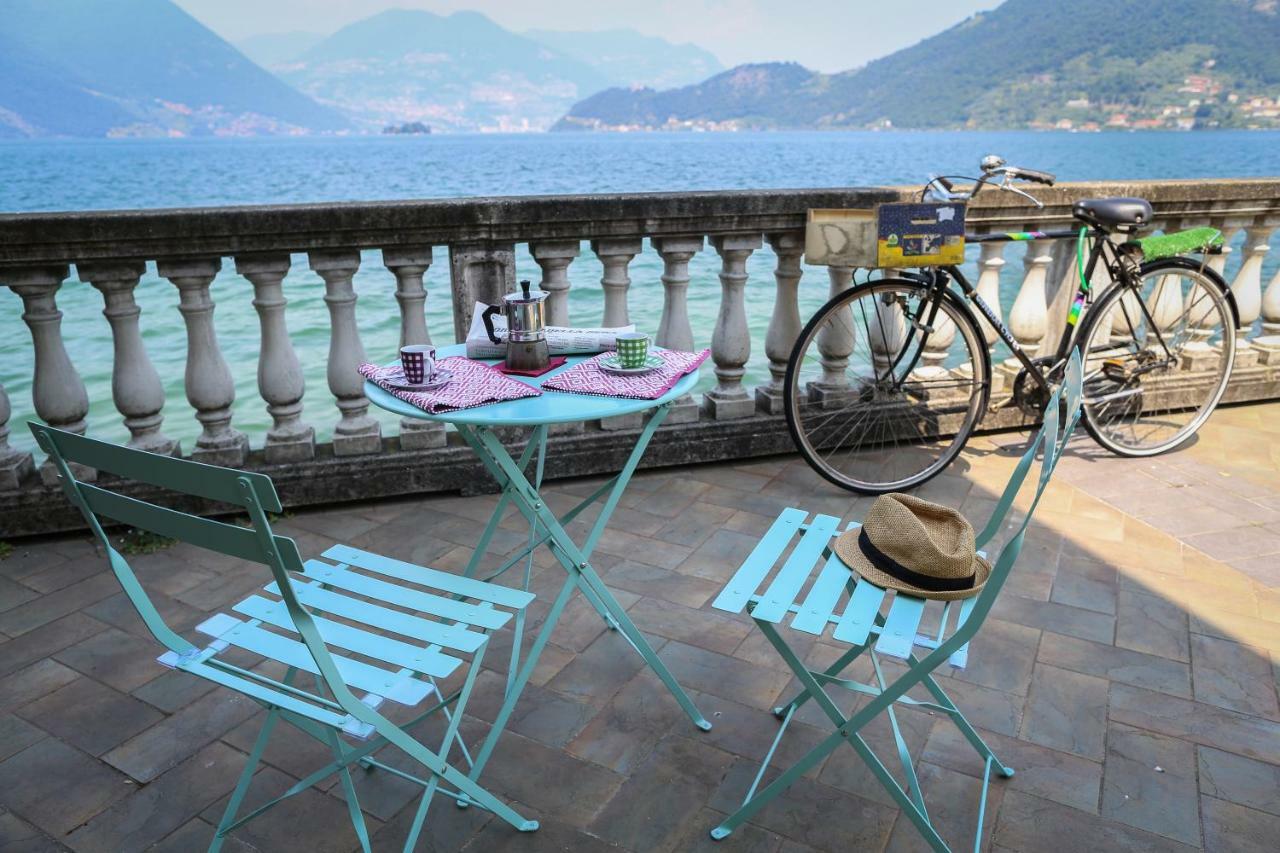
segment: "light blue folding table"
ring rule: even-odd
[[[709,724],[590,564],[590,557],[648,445],[675,400],[691,391],[697,380],[696,370],[681,378],[665,395],[652,401],[546,391],[542,395],[433,415],[401,400],[371,382],[365,382],[365,393],[373,404],[401,415],[452,424],[502,488],[500,499],[479,540],[465,574],[473,577],[508,505],[514,505],[530,524],[529,543],[483,580],[492,580],[524,561],[524,589],[528,588],[534,551],[545,544],[565,571],[567,576],[538,635],[524,653],[520,644],[525,616],[518,613],[505,699],[490,733],[474,761],[471,778],[478,779],[566,605],[579,590],[610,627],[619,631],[650,667],[699,729],[710,730]],[[620,471],[574,507],[557,518],[540,495],[549,424],[588,421],[642,412],[649,413],[634,447]],[[576,544],[564,527],[595,502],[605,501],[583,544]],[[508,451],[494,430],[504,427],[533,427],[531,435],[518,462]],[[570,356],[566,365],[539,377],[512,377],[535,387],[589,356]],[[438,348],[437,358],[465,355],[464,344]],[[532,460],[535,468],[532,481],[525,473]]]

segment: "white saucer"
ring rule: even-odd
[[[420,392],[435,390],[444,386],[452,380],[453,376],[451,371],[441,369],[436,371],[435,377],[428,382],[421,384],[413,384],[406,382],[402,371],[398,370],[382,379],[397,390]]]
[[[610,374],[628,376],[647,374],[665,365],[665,361],[659,356],[650,354],[647,358],[644,366],[636,368],[625,368],[621,366],[619,357],[615,355],[601,359],[597,364],[602,371]]]

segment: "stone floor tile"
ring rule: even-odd
[[[539,818],[540,826],[536,832],[530,833],[519,832],[504,822],[492,819],[462,850],[466,853],[565,853],[569,851],[585,853],[625,853],[625,849],[572,825],[549,817]],[[523,814],[529,810],[513,804]]]
[[[756,707],[770,707],[790,680],[784,672],[752,665],[736,658],[719,654],[672,640],[665,645],[660,655],[679,683],[684,686]]]
[[[764,527],[746,532],[740,532],[726,528],[718,530],[691,552],[687,559],[676,568],[682,574],[696,576],[713,582],[719,586],[728,580],[754,548],[760,537],[772,521],[771,517]]]
[[[174,670],[164,672],[158,677],[133,691],[132,695],[167,713],[174,713],[215,689],[217,684],[181,671]]]
[[[1252,618],[1233,614],[1228,617],[1224,617],[1217,614],[1201,614],[1193,613],[1190,617],[1190,630],[1194,633],[1236,641],[1247,640],[1249,645],[1267,649],[1272,652],[1280,652],[1280,623],[1267,619]],[[0,655],[4,648],[0,647]]]
[[[1275,850],[1280,834],[1280,817],[1206,796],[1202,800],[1205,850],[1230,851],[1234,853],[1268,853]]]
[[[1095,853],[1103,850],[1150,851],[1164,853],[1185,853],[1198,849],[1115,821],[1092,819],[1068,807],[1015,791],[1006,792],[998,817],[993,838],[995,844],[1019,851],[1041,851],[1052,850],[1056,853]]]
[[[1280,716],[1277,700],[1275,679],[1267,651],[1217,638],[1192,634],[1192,671],[1195,700],[1250,714],[1276,719]]]
[[[0,715],[0,762],[5,759],[23,750],[47,736],[43,731],[20,718],[12,714]]]
[[[692,609],[682,605],[643,598],[628,610],[628,614],[642,631],[669,639],[676,640],[722,654],[731,655],[753,629],[749,622],[726,615],[719,611]]]
[[[1003,763],[1015,770],[1015,775],[1007,780],[994,774],[991,783],[992,787],[1000,786],[1052,800],[1079,810],[1096,814],[1103,769],[1100,763],[1017,739],[983,731],[979,734]],[[920,759],[981,779],[984,766],[983,759],[956,727],[945,723],[941,723],[934,728]]]
[[[1102,816],[1195,846],[1200,843],[1195,747],[1181,740],[1117,724],[1112,726],[1108,733],[1101,812]]]
[[[738,853],[778,853],[785,840],[779,835],[749,823],[744,824],[734,831],[729,838],[717,841],[710,837],[710,830],[720,824],[728,815],[709,808],[703,808],[692,818],[686,822],[685,832],[678,840],[673,849],[688,853],[727,853],[731,851]]]
[[[1038,663],[1034,674],[1022,727],[1023,738],[1045,746],[1096,760],[1103,758],[1107,714],[1108,684],[1106,680]]]
[[[982,784],[979,779],[928,763],[920,763],[918,776],[931,824],[946,843],[955,850],[970,849],[978,829],[978,813]],[[905,853],[909,851],[927,853],[933,850],[904,811],[899,816],[886,849],[887,853]],[[999,785],[991,785],[988,792],[981,848],[988,848],[1005,788]]]
[[[100,634],[62,650],[53,656],[56,660],[82,673],[123,692],[130,692],[169,671],[154,659],[164,650],[152,638],[142,639],[115,628],[109,628]]]
[[[602,707],[620,689],[646,667],[644,661],[618,632],[601,630],[599,637],[545,683],[547,688],[595,707]],[[660,641],[653,644],[660,658],[666,659],[664,644]]]
[[[1025,697],[946,677],[939,677],[942,673],[935,670],[935,678],[954,703],[974,726],[1009,736],[1016,736],[1021,724]],[[955,671],[944,666],[943,671]]]
[[[762,631],[752,629],[732,652],[733,656],[757,665],[790,672],[786,663]],[[801,660],[808,660],[811,651],[815,646],[818,637],[805,632],[789,631],[786,638],[790,646]],[[752,623],[744,622],[749,626],[753,627]]]
[[[1185,698],[1191,698],[1190,667],[1182,662],[1114,646],[1091,642],[1044,631],[1037,656],[1040,661],[1060,668],[1160,691]]]
[[[70,835],[65,843],[78,853],[110,853],[127,850],[143,850],[187,824],[211,803],[228,793],[234,786],[245,762],[245,755],[221,743],[214,743],[98,815]]]
[[[64,648],[102,631],[106,625],[81,613],[74,613],[30,631],[0,646],[0,676],[25,667]]]
[[[1115,644],[1120,647],[1185,662],[1190,662],[1190,645],[1187,613],[1175,604],[1160,596],[1122,589],[1118,594]]]
[[[695,549],[722,527],[725,522],[734,514],[734,510],[709,504],[701,504],[696,502],[668,521],[653,535],[663,541]]]
[[[22,584],[4,577],[0,577],[0,613],[6,612],[35,599],[40,597],[40,593]]]
[[[1111,615],[1053,602],[1043,602],[1012,596],[998,598],[990,613],[997,618],[1029,627],[1052,631],[1098,642],[1111,643],[1114,637],[1116,618]]]
[[[114,690],[90,678],[82,677],[18,709],[15,713],[83,751],[99,756],[161,719],[162,714],[139,700]]]
[[[1115,583],[1099,580],[1072,572],[1067,572],[1060,566],[1054,582],[1050,601],[1057,603],[1113,615],[1116,611],[1116,595],[1117,591]]]
[[[241,722],[257,710],[259,706],[242,695],[219,689],[172,715],[105,754],[103,760],[140,782],[148,782],[185,759]]]
[[[894,809],[896,805],[891,795],[872,773],[865,761],[848,745],[842,743],[826,761],[817,779],[822,783]],[[906,780],[896,753],[896,744],[887,715],[880,714],[861,729],[860,733],[901,786],[906,787]],[[928,713],[907,708],[896,709],[896,716],[904,742],[914,761],[918,760],[935,722],[943,725],[947,723]]]
[[[454,800],[439,794],[431,802],[415,851],[426,853],[456,853],[466,847],[479,832],[491,823],[498,823],[513,836],[520,836],[526,840],[532,840],[537,834],[519,833],[487,811],[476,808],[458,809]],[[371,844],[373,850],[402,850],[416,813],[422,789],[416,785],[412,788],[417,792],[411,803],[372,835]],[[368,797],[364,792],[371,776],[356,782],[363,807]]]
[[[751,818],[751,823],[818,851],[880,850],[885,844],[892,829],[895,814],[894,810],[835,789],[802,776]],[[738,808],[758,769],[754,762],[739,760],[731,768],[709,803],[712,809],[730,814]],[[771,783],[778,773],[769,770],[762,781],[761,788]]]
[[[191,820],[156,844],[149,848],[146,853],[191,853],[197,851],[206,850],[214,835],[215,829],[214,825],[198,818]],[[251,847],[233,835],[224,839],[222,849],[223,853],[257,853]]]
[[[262,815],[233,831],[230,835],[252,849],[267,851],[288,850],[297,846],[299,827],[306,827],[307,853],[348,853],[359,846],[344,800],[339,797],[320,792],[311,788],[283,801]],[[239,814],[245,814],[284,792],[296,780],[268,766],[254,775]],[[227,795],[205,808],[201,815],[204,820],[216,827],[226,807]],[[365,818],[370,834],[376,833],[382,823],[366,814]]]
[[[23,821],[12,813],[0,812],[0,849],[10,853],[57,853],[66,849],[39,830]]]
[[[633,768],[613,798],[586,828],[590,833],[630,849],[640,851],[673,851],[685,833],[685,824],[697,815],[735,760],[734,756],[707,744],[691,731],[695,739],[674,735],[660,741],[644,760]]]
[[[613,695],[607,704],[566,747],[569,753],[581,759],[600,765],[625,776],[654,748],[661,738],[689,721],[655,676],[646,672],[635,676]],[[713,712],[702,709],[705,715]]]
[[[1274,764],[1280,764],[1280,724],[1215,706],[1169,696],[1122,684],[1114,684],[1111,689],[1110,720],[1169,735],[1198,744],[1213,747]]]
[[[0,804],[55,838],[59,838],[136,790],[125,777],[104,764],[54,738],[46,738],[0,763]]]
[[[703,579],[633,561],[624,560],[602,573],[606,583],[612,589],[622,589],[651,598],[699,609],[719,593],[719,585]]]
[[[153,643],[154,639],[125,593],[118,591],[83,611],[100,621]],[[162,618],[170,628],[180,633],[186,633],[197,624],[207,618],[209,614],[178,600],[159,593],[148,591],[148,595]],[[252,590],[244,589],[241,598]],[[157,655],[164,650],[155,646]],[[259,583],[252,586],[253,590],[263,584]]]
[[[973,683],[1018,695],[1025,695],[1031,680],[1036,650],[1041,633],[1033,628],[996,618],[988,618],[970,644],[970,651],[966,667],[962,669],[944,668],[945,672],[954,679]]]
[[[1263,555],[1280,554],[1280,534],[1259,524],[1222,531],[1199,534],[1186,537],[1185,541],[1193,547],[1214,558],[1225,561],[1244,559]]]
[[[1205,795],[1232,802],[1275,815],[1280,817],[1280,767],[1201,745],[1198,749],[1199,763],[1199,788]]]
[[[119,583],[111,573],[103,572],[91,576],[62,590],[52,593],[0,614],[0,631],[15,638],[60,619],[120,591]]]
[[[78,673],[49,658],[45,658],[34,664],[0,679],[0,712],[8,711],[30,703],[80,678]]]
[[[550,688],[527,685],[513,711],[508,724],[510,730],[555,748],[561,748],[578,734],[598,712],[600,705],[563,695]],[[468,715],[490,722],[495,718],[504,700],[507,680],[504,676],[485,670],[477,678],[476,685],[466,709]]]

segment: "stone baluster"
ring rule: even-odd
[[[1271,366],[1280,365],[1280,268],[1278,268],[1267,287],[1262,299],[1261,310],[1262,319],[1260,336],[1251,341],[1254,347],[1258,352],[1260,363]]]
[[[750,334],[747,326],[745,308],[746,263],[751,254],[762,245],[762,236],[758,234],[716,235],[711,242],[723,261],[720,276],[722,296],[712,336],[711,347],[717,381],[716,386],[704,394],[704,405],[710,417],[719,420],[748,417],[755,411],[754,401],[743,387],[742,381],[750,354]]]
[[[450,274],[455,342],[465,342],[471,324],[475,303],[500,305],[503,294],[512,292],[515,287],[515,260],[514,243],[495,244],[451,244],[449,248]]]
[[[146,268],[144,261],[77,264],[77,274],[81,281],[90,283],[104,295],[104,313],[112,329],[113,345],[112,397],[130,433],[129,447],[164,455],[181,455],[179,444],[161,432],[165,394],[161,380],[146,351],[139,329],[140,309],[135,300],[134,292]]]
[[[1228,219],[1217,223],[1202,223],[1218,228],[1222,236],[1223,244],[1220,252],[1207,256],[1207,266],[1225,278],[1225,270],[1229,257],[1234,251],[1231,244],[1235,235],[1243,225],[1249,224],[1247,220]],[[1185,221],[1181,227],[1187,227]]]
[[[798,302],[798,285],[802,274],[800,260],[804,247],[804,232],[780,232],[767,234],[766,239],[776,256],[775,278],[776,284],[775,302],[765,338],[765,351],[769,360],[770,382],[755,389],[756,405],[760,411],[775,415],[783,413],[784,400],[783,396],[786,371],[791,352],[801,330]]]
[[[23,318],[32,336],[34,352],[33,404],[37,415],[49,426],[80,434],[85,433],[88,398],[84,384],[66,351],[61,332],[62,313],[56,306],[56,293],[70,272],[66,264],[47,267],[17,270],[4,273],[6,282],[22,300],[24,309]],[[47,485],[56,485],[58,476],[56,470],[47,459],[40,469],[42,481]],[[74,465],[75,476],[82,479],[94,480],[94,471]]]
[[[591,247],[603,265],[603,275],[601,280],[604,296],[603,327],[625,326],[630,323],[627,302],[627,293],[631,283],[628,273],[628,264],[642,249],[641,238],[591,240]]]
[[[905,341],[906,323],[903,310],[897,301],[887,306],[879,300],[874,300],[874,314],[866,320],[868,343],[876,378],[887,376]]]
[[[541,289],[549,294],[546,301],[546,321],[549,326],[569,326],[568,296],[571,285],[568,275],[568,269],[572,261],[580,254],[580,243],[576,241],[557,241],[530,244],[530,252],[542,271]]]
[[[425,319],[425,305],[427,297],[423,279],[432,262],[432,246],[402,247],[381,250],[384,266],[393,273],[397,283],[395,296],[400,308],[401,321],[400,346],[432,343]]]
[[[1028,357],[1034,358],[1038,353],[1047,333],[1048,306],[1046,296],[1046,279],[1052,258],[1050,241],[1035,240],[1028,243],[1024,263],[1024,276],[1018,293],[1010,310],[1007,324],[1014,338]],[[1016,375],[1022,365],[1013,357],[1004,362],[1006,372]]]
[[[415,247],[402,247],[382,250],[383,263],[393,274],[397,280],[396,299],[399,304],[401,319],[400,346],[432,343],[425,319],[426,292],[423,279],[432,262],[433,246],[427,245]],[[405,417],[400,420],[399,442],[402,449],[413,450],[443,447],[447,442],[445,424],[412,417]]]
[[[286,253],[268,255],[242,255],[235,258],[236,272],[248,279],[254,289],[253,305],[258,314],[260,326],[260,348],[257,373],[258,388],[273,423],[266,436],[263,449],[265,461],[269,464],[295,463],[313,459],[315,455],[315,429],[301,420],[305,387],[304,376],[288,331],[283,281],[291,266],[291,257]]]
[[[856,340],[856,328],[851,309],[845,308],[842,323],[832,322],[830,318],[819,331],[816,343],[822,374],[818,381],[810,383],[806,391],[811,401],[825,407],[843,405],[849,392],[848,361]],[[829,266],[827,270],[829,286],[828,300],[851,287],[854,270],[848,267]]]
[[[7,443],[10,430],[8,425],[12,412],[11,405],[3,384],[0,384],[0,492],[16,490],[19,485],[34,468],[33,459],[30,453],[18,450]]]
[[[1007,263],[1003,256],[1007,243],[1001,242],[980,243],[980,256],[978,261],[979,275],[976,287],[977,293],[992,310],[998,320],[1003,318],[1000,300],[1000,278],[1003,267]],[[989,349],[993,349],[998,337],[996,330],[980,313],[975,311],[982,334]]]
[[[210,295],[210,287],[221,266],[221,258],[164,260],[157,263],[157,272],[179,289],[179,310],[184,319],[187,335],[187,353],[185,375],[186,396],[203,427],[190,458],[210,464],[239,468],[246,462],[250,443],[245,435],[231,426],[235,389],[230,370],[220,350],[213,320],[215,304]]]
[[[1181,286],[1182,277],[1174,275],[1160,277],[1149,298],[1149,309],[1153,323],[1163,334],[1171,330],[1181,318],[1185,307]]]
[[[330,315],[331,328],[327,375],[329,387],[335,398],[340,418],[334,429],[333,446],[335,457],[375,453],[381,451],[381,428],[379,422],[367,414],[369,402],[363,391],[364,381],[356,369],[366,359],[356,320],[355,310],[357,299],[353,284],[353,277],[359,267],[360,255],[357,250],[309,252],[309,265],[325,282],[325,299]]]
[[[695,345],[689,316],[687,299],[690,280],[689,264],[694,255],[704,248],[704,236],[668,236],[651,238],[651,245],[663,259],[664,269],[661,279],[664,291],[662,312],[655,342],[658,346],[691,352]],[[684,395],[673,403],[665,423],[678,423],[697,422],[700,408],[690,395]]]
[[[1267,242],[1271,228],[1266,226],[1251,226],[1246,229],[1246,239],[1243,247],[1244,257],[1242,264],[1231,284],[1231,290],[1234,295],[1239,315],[1239,325],[1237,331],[1235,366],[1241,367],[1257,364],[1259,354],[1247,339],[1261,313],[1262,301],[1261,272],[1264,258],[1270,247]]]

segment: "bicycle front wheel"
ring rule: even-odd
[[[1234,316],[1222,285],[1213,273],[1177,258],[1144,265],[1134,285],[1116,283],[1105,291],[1087,317],[1083,336],[1086,359],[1082,421],[1094,439],[1112,452],[1127,456],[1150,456],[1175,448],[1195,433],[1216,407],[1229,381],[1236,341]]]
[[[827,480],[846,489],[865,494],[880,494],[916,487],[940,473],[960,451],[981,414],[989,388],[989,358],[981,333],[966,306],[948,290],[930,298],[928,286],[903,279],[883,279],[861,284],[833,298],[805,325],[789,359],[784,390],[786,419],[796,446],[811,466]]]

